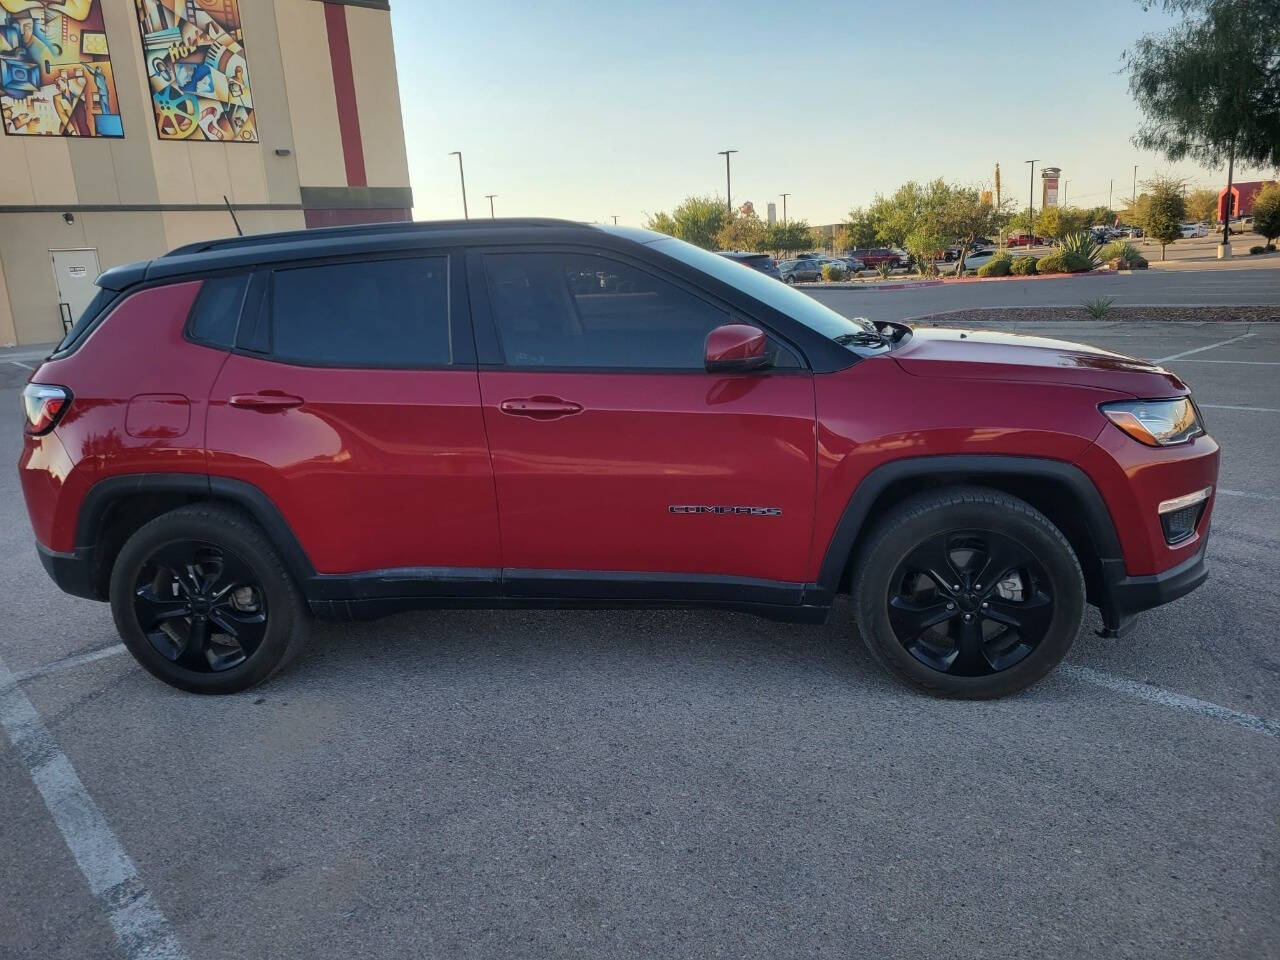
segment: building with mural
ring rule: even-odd
[[[112,265],[155,256],[182,243],[234,234],[229,201],[245,233],[359,222],[408,219],[412,205],[387,0],[0,0],[0,345],[54,342],[92,295],[94,276]]]

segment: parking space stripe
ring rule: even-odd
[[[21,367],[30,371],[34,371],[35,368],[25,363],[20,362],[15,360],[10,360],[6,362]]]
[[[13,681],[17,683],[25,682],[36,677],[90,663],[123,653],[127,650],[123,644],[119,643],[110,646],[82,654],[66,657],[40,666],[17,672],[12,674]]]
[[[1079,665],[1063,664],[1058,669],[1067,675],[1110,690],[1163,706],[1212,718],[1275,738],[1280,738],[1280,721],[1273,720],[1233,710],[1214,703],[1175,693],[1153,685],[1131,680]]]
[[[1243,365],[1251,365],[1280,366],[1280,361],[1261,361],[1239,360],[1228,360],[1205,358],[1192,358],[1179,362],[1190,363],[1236,364]]]
[[[1150,362],[1157,363],[1164,363],[1169,361],[1176,360],[1250,338],[1256,335],[1252,333],[1247,333],[1236,337],[1204,346],[1191,349],[1172,355],[1155,359]]]
[[[1198,407],[1210,409],[1230,410],[1258,412],[1280,413],[1280,408],[1269,408],[1249,406],[1218,404],[1197,403]]]
[[[91,890],[103,907],[128,960],[186,960],[187,954],[147,888],[143,884],[133,864],[67,758],[6,665],[0,659],[0,723],[13,744]]]

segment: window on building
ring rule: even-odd
[[[626,264],[603,257],[573,253],[524,253],[486,255],[485,266],[493,313],[507,362],[514,366],[532,366],[613,369],[653,368],[690,370],[703,368],[705,337],[712,328],[730,321],[727,312],[657,277]]]
[[[424,367],[448,365],[452,359],[449,325],[448,262],[446,257],[364,261],[275,271],[271,297],[272,323],[272,353],[277,359],[311,364],[356,367]]]

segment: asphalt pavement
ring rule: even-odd
[[[184,956],[194,958],[504,957],[1255,958],[1280,956],[1280,831],[1277,826],[1280,762],[1280,325],[1054,323],[1033,330],[1169,362],[1192,386],[1224,453],[1206,586],[1143,619],[1125,640],[1098,639],[1094,612],[1063,667],[1025,694],[993,703],[937,702],[892,682],[863,650],[844,605],[820,628],[716,612],[431,612],[354,625],[320,624],[304,657],[264,686],[237,697],[199,698],[161,685],[120,652],[107,606],[60,595],[39,566],[13,468],[0,472],[0,718],[0,956],[11,958]],[[0,360],[0,408],[15,411],[26,368]],[[15,462],[20,444],[18,417],[0,417],[0,461]]]

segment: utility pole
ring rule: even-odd
[[[449,155],[457,156],[460,178],[462,199],[464,211],[464,219],[469,219],[469,215],[467,205],[462,153],[459,151],[452,151]]]
[[[1114,177],[1110,181],[1108,199],[1108,204],[1107,208],[1109,213],[1113,213],[1112,199],[1114,187]]]
[[[1133,168],[1133,192],[1131,200],[1131,209],[1136,206],[1136,180],[1138,165],[1134,163]]]
[[[1062,197],[1061,206],[1065,207],[1067,204],[1067,194],[1070,182],[1069,180],[1064,180]]]
[[[1024,162],[1030,165],[1029,211],[1028,242],[1028,247],[1030,247],[1035,235],[1034,232],[1034,165],[1037,161],[1037,159],[1028,160]]]
[[[730,163],[730,155],[740,151],[736,150],[724,150],[717,153],[725,156],[726,166],[726,201],[729,214],[732,215],[731,190]]]
[[[617,225],[618,221],[618,215],[612,215],[613,223],[615,225]]]
[[[787,225],[787,198],[792,194],[788,193],[782,193],[781,196],[783,203],[783,225]]]
[[[484,195],[490,202],[491,215],[491,219],[495,219],[493,199],[497,196],[494,194]]]

